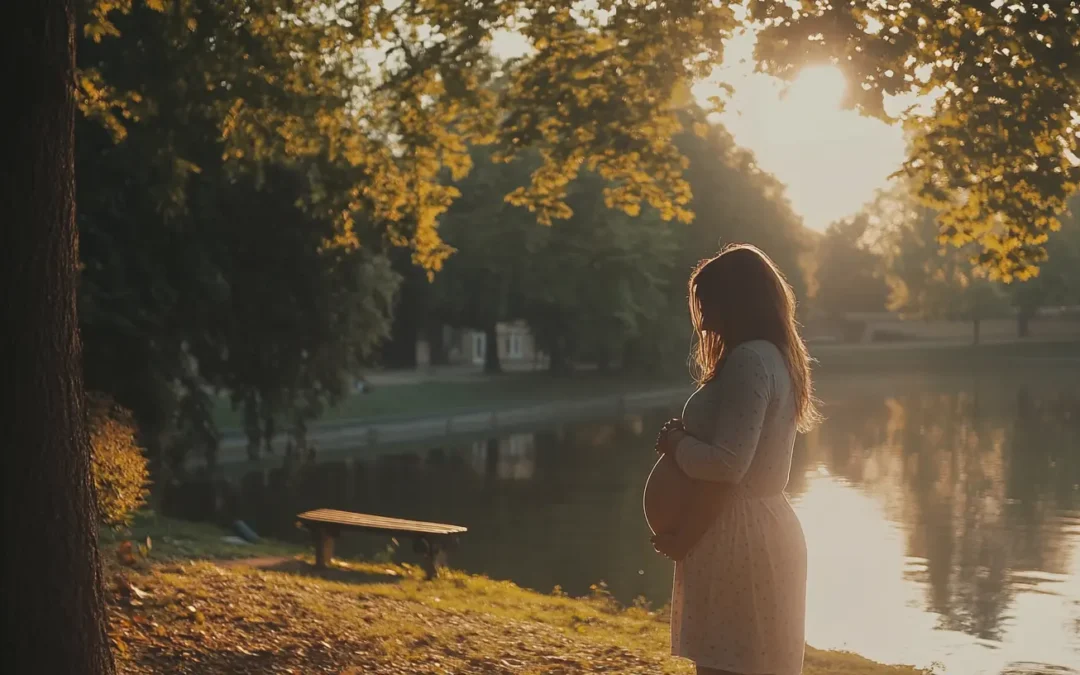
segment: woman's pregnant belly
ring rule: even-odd
[[[679,467],[670,455],[664,455],[655,464],[647,480],[643,496],[643,508],[648,525],[653,533],[672,533],[678,529],[688,534],[694,542],[705,532],[724,506],[734,486],[691,479]]]

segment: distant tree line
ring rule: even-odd
[[[687,348],[684,280],[691,265],[726,241],[753,240],[774,255],[800,289],[806,287],[799,261],[808,242],[778,183],[687,98],[658,118],[609,120],[607,143],[624,143],[616,156],[596,144],[596,157],[580,154],[571,173],[553,172],[545,142],[512,155],[488,143],[499,125],[489,110],[515,84],[514,75],[463,34],[461,47],[480,60],[453,92],[448,73],[424,72],[385,90],[378,78],[323,59],[327,31],[343,42],[371,39],[303,22],[266,32],[241,3],[144,3],[85,16],[78,54],[79,116],[76,121],[77,211],[81,264],[79,310],[87,388],[105,393],[133,413],[155,467],[174,466],[195,451],[213,460],[220,437],[214,414],[224,398],[240,411],[252,458],[263,454],[281,432],[292,438],[286,447],[303,450],[307,425],[351,391],[350,384],[378,360],[401,365],[417,339],[444,324],[487,331],[507,318],[524,319],[558,372],[584,360],[610,367],[648,367],[682,358]],[[637,144],[672,133],[685,176],[670,175],[671,156],[651,156]],[[579,154],[594,146],[586,138],[572,144]],[[527,133],[538,121],[518,120],[518,132]],[[488,367],[499,368],[493,338]],[[387,127],[372,135],[374,120]]]
[[[726,243],[752,240],[776,258],[802,296],[807,286],[804,264],[812,239],[784,196],[783,185],[756,165],[752,154],[739,146],[721,126],[708,126],[675,138],[688,160],[686,175],[694,194],[690,206],[696,217],[689,223],[668,223],[648,206],[635,216],[604,206],[604,179],[588,173],[569,185],[567,201],[574,214],[545,227],[532,213],[507,203],[500,197],[528,180],[537,163],[526,157],[509,165],[492,163],[484,149],[475,150],[473,173],[457,185],[462,194],[442,219],[440,234],[455,251],[431,281],[418,269],[401,268],[405,278],[392,339],[384,351],[390,366],[415,367],[415,341],[425,338],[439,352],[442,326],[474,329],[487,334],[486,370],[500,371],[494,337],[497,322],[524,319],[555,373],[570,371],[575,363],[643,370],[674,366],[685,360],[690,339],[685,285],[691,266]]]
[[[500,320],[523,318],[558,372],[579,361],[642,369],[676,362],[686,351],[684,279],[691,264],[727,241],[753,241],[774,256],[800,291],[810,291],[820,274],[821,306],[867,306],[873,293],[886,293],[889,305],[925,315],[943,312],[938,282],[923,288],[901,273],[922,230],[912,229],[888,251],[851,243],[857,222],[827,234],[819,257],[776,183],[692,102],[686,83],[704,74],[739,21],[723,4],[656,5],[617,23],[553,2],[526,32],[537,53],[502,64],[489,55],[488,33],[514,15],[512,3],[489,3],[467,10],[440,3],[383,7],[292,3],[293,19],[281,20],[277,6],[239,2],[155,2],[87,2],[78,18],[77,221],[81,239],[80,316],[88,384],[134,412],[154,460],[173,461],[198,447],[212,456],[219,436],[212,415],[219,394],[241,410],[253,457],[281,430],[302,447],[307,424],[348,393],[348,383],[380,354],[390,363],[408,365],[419,335],[436,340],[441,324],[492,332]],[[1027,278],[1041,258],[1042,238],[1077,178],[1066,147],[1046,146],[1063,122],[1057,112],[998,148],[979,148],[962,164],[947,150],[961,118],[991,123],[969,89],[945,89],[933,115],[913,117],[907,193],[925,209],[924,235],[969,246],[976,272],[963,259],[930,275],[968,284],[968,303],[982,310],[998,293],[982,277]],[[833,59],[860,85],[850,104],[881,117],[880,99],[904,87],[929,90],[955,75],[938,67],[907,76],[944,48],[959,67],[974,58],[948,39],[910,43],[920,21],[957,23],[922,9],[894,15],[869,5],[858,11],[818,4],[794,15],[778,4],[753,3],[753,18],[766,22],[755,58],[766,71],[788,78],[806,60]],[[1055,68],[1076,58],[1072,52],[1038,50],[1048,40],[1058,47],[1070,36],[1047,23],[998,25],[998,13],[977,13],[961,24],[1014,56],[976,62],[999,85],[993,96],[1036,117],[1061,82],[1031,67],[1025,76],[1048,86],[1034,89],[1010,78],[1018,58]],[[865,41],[857,62],[838,33],[807,41],[802,35],[852,12],[890,27]],[[846,236],[865,269],[845,291],[843,270],[825,261]],[[1018,182],[1001,161],[1040,162],[1048,163],[1040,182],[1023,181],[1026,202],[1006,187]],[[1017,294],[1017,306],[1031,307],[1053,290],[1049,272]],[[959,168],[931,178],[923,169],[947,161]],[[426,42],[424,31],[435,24],[447,30],[441,42]],[[488,339],[487,367],[498,370],[496,341]],[[978,195],[981,211],[963,210],[962,195]],[[986,174],[1008,179],[980,183],[969,178]],[[344,58],[366,48],[372,59]],[[893,272],[869,269],[887,259]]]
[[[107,392],[136,413],[147,442],[159,458],[175,464],[192,451],[213,453],[219,432],[214,423],[215,396],[225,395],[241,410],[252,456],[265,452],[278,430],[292,434],[291,447],[303,447],[307,424],[348,392],[350,381],[372,365],[414,366],[416,339],[424,337],[437,344],[443,325],[487,332],[487,370],[500,371],[494,328],[501,321],[524,320],[556,372],[569,372],[575,363],[643,370],[675,366],[685,359],[690,338],[685,285],[690,267],[728,241],[754,241],[776,258],[802,296],[808,284],[802,266],[812,240],[784,197],[784,188],[719,126],[700,127],[676,139],[689,159],[686,175],[695,193],[691,223],[664,221],[651,206],[634,215],[605,206],[606,180],[587,172],[567,186],[566,201],[574,215],[542,225],[536,214],[503,198],[527,181],[540,164],[529,154],[509,163],[494,163],[486,147],[471,148],[472,171],[463,181],[443,176],[461,195],[439,221],[438,232],[450,251],[438,272],[422,267],[405,248],[327,246],[335,233],[333,222],[297,205],[310,189],[300,168],[271,166],[257,177],[214,166],[213,149],[174,193],[157,184],[160,173],[141,169],[180,131],[163,123],[152,129],[132,128],[124,143],[116,143],[103,128],[83,119],[79,147],[85,177],[79,184],[84,267],[80,298],[89,387]],[[204,137],[187,140],[188,148],[215,142]]]
[[[981,322],[985,319],[1015,317],[1018,337],[1028,337],[1031,318],[1043,307],[1080,304],[1080,201],[1074,201],[1072,211],[1063,215],[1062,231],[1051,234],[1045,246],[1049,257],[1032,277],[1004,282],[990,279],[985,268],[972,264],[980,250],[972,245],[956,247],[942,240],[935,210],[920,203],[902,179],[883,190],[855,216],[831,224],[817,243],[815,259],[815,308],[827,317],[838,319],[849,313],[895,311],[908,318],[971,321],[973,342],[979,342]]]

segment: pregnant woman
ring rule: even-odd
[[[729,247],[694,270],[689,283],[690,310],[697,339],[696,366],[699,388],[685,404],[682,420],[664,426],[656,449],[674,460],[699,498],[694,498],[677,530],[654,537],[655,549],[676,560],[671,615],[672,654],[695,661],[699,674],[796,675],[803,669],[807,550],[800,523],[785,495],[796,432],[809,429],[818,418],[812,394],[810,360],[796,326],[794,293],[775,264],[759,249],[744,245]]]

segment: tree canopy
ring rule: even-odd
[[[689,331],[685,284],[692,266],[727,242],[750,241],[770,252],[802,295],[807,285],[803,265],[809,242],[801,221],[785,199],[783,185],[756,165],[753,154],[738,146],[722,127],[707,125],[696,132],[682,132],[674,141],[689,163],[685,175],[694,193],[690,206],[695,216],[689,224],[666,223],[651,206],[634,216],[604,207],[606,181],[595,173],[584,173],[567,186],[567,202],[574,214],[545,226],[528,210],[505,203],[502,197],[540,162],[529,154],[509,164],[493,163],[487,150],[474,152],[475,170],[456,185],[462,193],[441,220],[441,232],[454,251],[429,288],[413,288],[404,299],[406,313],[422,308],[427,322],[473,328],[493,334],[496,321],[524,319],[555,370],[569,369],[575,361],[642,369],[672,367],[684,360]]]
[[[583,169],[603,179],[603,202],[632,214],[645,206],[663,217],[688,219],[689,189],[679,171],[682,161],[670,142],[689,81],[700,75],[734,22],[730,9],[713,7],[640,7],[605,20],[602,8],[579,12],[566,3],[417,1],[389,3],[290,1],[100,0],[83,6],[83,39],[79,47],[79,224],[85,241],[82,301],[90,381],[136,411],[154,455],[215,444],[212,394],[225,391],[241,409],[254,450],[283,422],[300,436],[307,420],[336,400],[389,327],[392,299],[400,277],[385,264],[391,248],[407,250],[413,262],[434,274],[452,251],[438,234],[438,219],[461,193],[453,183],[468,174],[476,146],[491,143],[499,161],[530,160],[532,168],[494,197],[492,208],[503,209],[502,196],[535,212],[533,222],[572,217],[570,184]],[[491,37],[498,30],[517,30],[532,43],[532,55],[501,65],[489,56]]]
[[[345,241],[357,243],[351,216],[361,208],[385,225],[391,240],[413,246],[417,262],[436,270],[449,251],[439,240],[435,221],[458,192],[437,179],[443,166],[461,177],[471,165],[467,143],[495,142],[503,159],[535,147],[541,162],[528,183],[514,190],[508,199],[536,211],[541,222],[570,215],[566,187],[585,168],[606,180],[605,203],[633,214],[648,203],[665,219],[689,220],[690,186],[684,177],[686,160],[672,141],[684,126],[678,113],[689,101],[689,85],[722,61],[724,40],[742,25],[761,26],[756,55],[761,70],[788,78],[809,62],[832,61],[850,78],[849,102],[864,112],[887,119],[886,98],[915,93],[934,97],[929,111],[909,110],[901,117],[913,135],[905,170],[924,201],[938,211],[942,236],[956,244],[978,242],[982,264],[996,276],[1027,278],[1044,256],[1043,244],[1079,183],[1077,120],[1080,80],[1080,2],[922,2],[753,0],[745,13],[739,2],[708,0],[653,2],[544,0],[363,2],[143,0],[158,13],[171,49],[160,54],[161,66],[186,64],[191,76],[174,83],[179,105],[197,91],[213,94],[205,104],[230,166],[249,167],[274,157],[293,162],[319,156],[350,166],[351,187],[339,196],[316,190],[311,201],[329,200]],[[122,135],[124,123],[164,108],[143,92],[145,82],[109,78],[93,63],[85,63],[81,80],[83,109]],[[120,13],[132,11],[133,0],[97,0],[85,26],[95,43],[125,32]],[[513,30],[530,44],[527,55],[500,65],[488,53],[493,34]]]
[[[448,297],[493,297],[481,304],[438,303],[460,323],[486,326],[513,313],[528,314],[549,348],[572,338],[574,356],[620,336],[619,352],[655,353],[663,304],[682,311],[684,271],[721,241],[750,240],[766,248],[802,287],[803,234],[780,189],[692,100],[690,85],[722,63],[724,41],[742,27],[759,30],[758,67],[785,78],[812,62],[833,61],[848,74],[851,105],[885,119],[888,97],[923,93],[932,103],[899,115],[913,140],[905,172],[914,192],[938,219],[928,234],[966,247],[989,277],[1028,279],[1044,256],[1044,242],[1077,184],[1077,3],[959,3],[803,2],[688,0],[662,2],[549,0],[344,2],[305,0],[98,0],[83,6],[79,67],[79,223],[84,241],[83,315],[90,383],[117,396],[155,436],[183,420],[172,446],[213,443],[210,394],[228,390],[256,445],[283,419],[301,434],[306,421],[337,399],[389,330],[394,295],[406,270],[386,264],[396,248],[431,275],[441,270],[456,246],[459,257],[437,288]],[[522,56],[501,63],[490,54],[494,37],[510,31],[529,46]],[[579,295],[568,271],[610,281]],[[593,323],[570,321],[591,297]],[[461,183],[481,156],[492,168]],[[694,223],[679,234],[664,222]],[[745,194],[717,186],[753,186]]]
[[[917,94],[930,100],[929,106],[908,108],[900,117],[912,140],[903,170],[923,204],[935,209],[942,239],[958,246],[973,243],[979,247],[975,259],[994,277],[1028,279],[1044,259],[1047,236],[1058,228],[1068,200],[1080,187],[1080,2],[1069,0],[1054,2],[1013,0],[926,2],[864,0],[783,2],[751,0],[751,16],[766,23],[755,50],[761,70],[789,78],[805,63],[827,61],[837,64],[849,79],[848,102],[862,112],[891,121],[886,104],[889,98]]]
[[[372,213],[348,210],[349,194],[357,183],[350,160],[332,147],[342,132],[327,120],[324,136],[311,136],[311,115],[342,102],[327,83],[320,89],[289,78],[294,66],[271,30],[249,37],[235,25],[244,3],[148,3],[111,17],[118,36],[97,41],[90,22],[81,54],[84,119],[77,125],[78,221],[82,242],[81,322],[85,341],[85,369],[90,386],[107,391],[137,414],[146,444],[156,459],[181,456],[188,448],[216,448],[212,395],[226,392],[241,411],[255,452],[281,425],[301,436],[305,423],[345,393],[347,383],[387,332],[397,278],[380,252],[389,245],[389,228],[374,223]],[[114,83],[112,98],[86,99],[98,81]]]
[[[607,1],[588,9],[575,3],[539,0],[453,3],[442,0],[414,0],[397,3],[280,1],[98,0],[84,25],[90,48],[82,55],[81,108],[122,139],[129,124],[164,114],[182,114],[198,107],[230,170],[256,172],[268,162],[332,161],[346,167],[352,183],[339,193],[327,191],[316,174],[306,205],[335,214],[344,245],[368,244],[354,229],[353,217],[360,211],[384,227],[391,242],[411,246],[418,263],[437,270],[449,250],[438,239],[435,221],[459,192],[439,178],[444,167],[460,179],[471,166],[468,143],[498,142],[501,158],[509,159],[533,147],[542,161],[527,184],[509,198],[536,211],[541,222],[571,215],[565,201],[567,184],[584,168],[608,180],[606,202],[634,214],[646,202],[667,218],[688,218],[689,189],[680,171],[684,161],[669,141],[680,128],[676,113],[689,98],[687,85],[721,59],[722,40],[736,26],[732,8],[710,2],[630,4],[618,9]],[[493,32],[513,29],[530,40],[530,56],[497,65],[488,54]],[[169,78],[121,77],[96,57],[109,49],[115,59],[146,59]],[[174,171],[198,171],[201,162],[175,147]],[[124,39],[132,30],[160,39],[150,54],[141,40]]]

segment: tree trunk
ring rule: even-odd
[[[432,366],[443,366],[448,365],[449,361],[444,334],[444,326],[440,323],[428,326],[426,332],[427,339],[429,346],[429,364]]]
[[[390,256],[393,270],[401,275],[401,282],[398,288],[397,298],[393,313],[390,337],[381,347],[382,362],[392,368],[406,368],[413,369],[417,367],[417,344],[427,307],[430,302],[431,288],[425,273],[413,263],[411,253],[403,248],[398,248],[391,251]]]
[[[1029,337],[1030,331],[1030,326],[1031,312],[1023,307],[1017,310],[1017,337],[1021,339]]]
[[[96,508],[92,486],[76,306],[77,262],[74,191],[74,0],[43,0],[18,4],[5,42],[9,108],[7,152],[0,154],[5,163],[0,240],[0,286],[3,290],[0,352],[4,359],[2,382],[10,402],[2,432],[6,447],[3,484],[7,567],[4,578],[4,652],[15,665],[11,672],[106,674],[115,672],[106,629],[100,560],[96,540]]]
[[[491,438],[487,440],[485,455],[485,474],[487,478],[492,479],[497,477],[498,471],[499,449],[499,440],[496,438]]]
[[[262,432],[258,408],[259,404],[254,392],[248,391],[245,395],[243,403],[243,409],[244,427],[247,440],[247,454],[249,459],[253,461],[260,459]]]
[[[607,346],[605,345],[598,348],[596,354],[596,364],[598,372],[603,373],[611,372],[613,359],[612,350]]]
[[[383,344],[382,351],[383,362],[389,367],[413,369],[417,367],[417,343],[420,333],[416,320],[408,312],[409,308],[402,299],[395,311],[390,339]]]
[[[569,362],[568,352],[565,338],[559,334],[551,343],[551,352],[549,358],[549,371],[554,375],[561,375],[568,374],[571,370]]]
[[[498,348],[498,337],[497,324],[492,322],[485,327],[486,343],[484,365],[484,372],[490,374],[497,374],[502,372],[502,368]]]
[[[980,344],[981,320],[977,315],[973,320],[973,345],[977,346]]]

